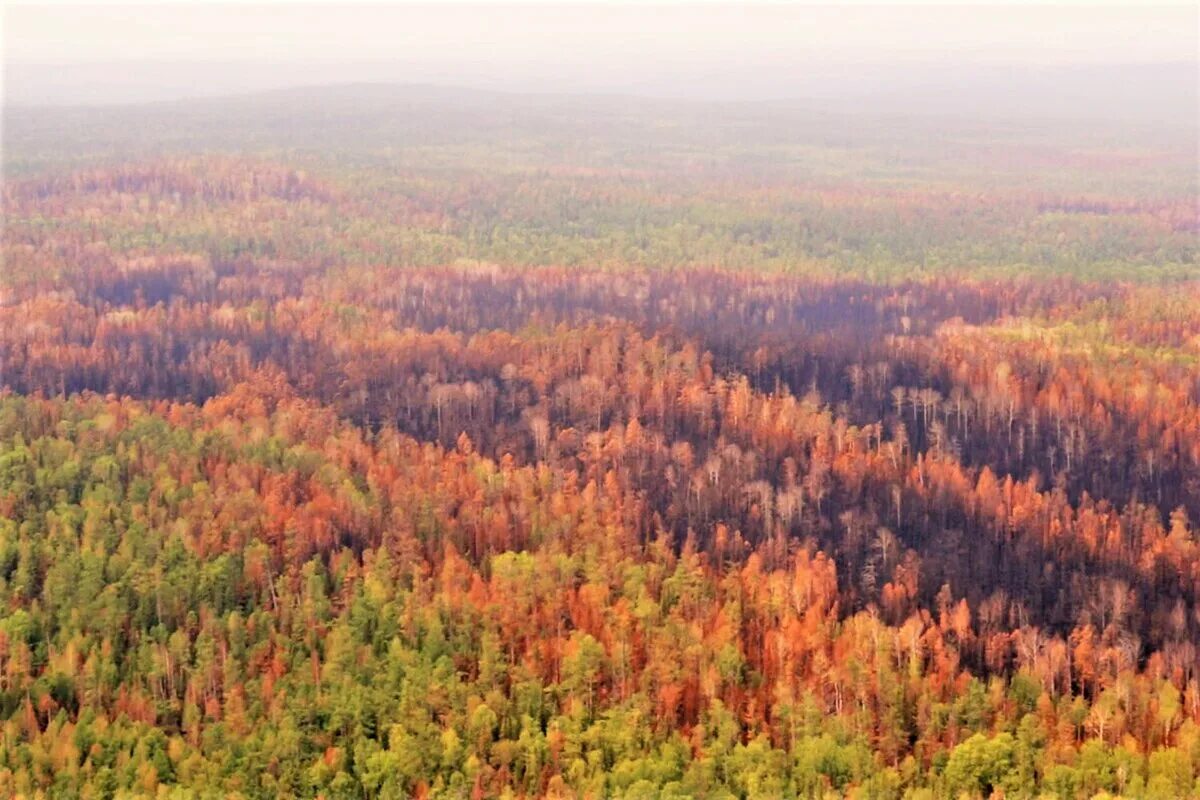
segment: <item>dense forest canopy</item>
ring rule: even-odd
[[[555,98],[374,85],[116,108],[10,109],[5,117],[3,266],[0,281],[0,793],[17,797],[636,798],[1180,798],[1200,795],[1200,236],[1194,130],[822,114],[793,105],[656,103],[612,97]]]

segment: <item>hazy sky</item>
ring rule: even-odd
[[[147,59],[323,60],[404,58],[443,60],[449,57],[538,61],[616,60],[624,57],[681,59],[780,56],[846,60],[922,59],[943,54],[974,61],[1016,61],[1038,63],[1187,60],[1197,56],[1196,4],[1161,6],[908,5],[900,6],[777,4],[766,5],[541,3],[520,5],[497,3],[382,4],[254,3],[161,3],[136,5],[6,4],[5,51],[10,60],[46,62]]]
[[[126,6],[4,3],[5,95],[14,102],[146,99],[339,80],[401,80],[532,90],[628,91],[681,96],[736,93],[743,86],[773,87],[758,94],[809,93],[832,77],[844,82],[882,80],[895,68],[933,76],[960,69],[1197,62],[1200,11],[1195,3],[1154,6],[982,4],[817,6],[809,4],[729,5],[710,3],[626,4],[554,3],[324,4],[314,3],[158,3]]]

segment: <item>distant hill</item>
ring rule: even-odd
[[[1133,83],[1110,80],[1103,90],[1089,72],[1065,71],[1037,95],[1021,90],[1023,83],[1039,83],[1038,75],[1025,71],[1008,79],[1001,73],[990,75],[990,92],[977,92],[968,77],[941,75],[942,91],[929,81],[895,93],[877,93],[860,82],[843,96],[740,102],[655,99],[628,95],[517,93],[423,84],[357,83],[281,88],[221,96],[110,105],[30,105],[10,101],[4,113],[5,162],[9,168],[50,158],[140,154],[148,151],[300,149],[360,153],[415,146],[519,145],[525,152],[575,148],[613,160],[685,150],[698,157],[752,149],[754,159],[770,158],[771,148],[805,145],[850,148],[953,149],[965,141],[1042,141],[1081,147],[1116,144],[1170,150],[1193,157],[1196,144],[1195,114],[1188,116],[1187,88],[1174,81],[1152,82],[1162,69],[1130,68]],[[1132,87],[1141,81],[1158,89],[1142,93]],[[1171,109],[1160,116],[1149,111],[1148,103]],[[1114,100],[1100,102],[1106,91]]]

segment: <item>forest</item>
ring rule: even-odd
[[[1200,228],[1194,130],[1063,129],[1019,121],[917,121],[813,113],[801,108],[556,98],[362,86],[126,107],[11,110],[5,123],[0,331],[0,795],[22,798],[700,798],[704,799],[1200,798]]]

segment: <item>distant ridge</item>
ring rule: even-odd
[[[1172,114],[1101,118],[1072,117],[1065,99],[1057,113],[1001,113],[1000,107],[977,103],[973,110],[952,114],[937,104],[923,103],[919,94],[889,98],[790,98],[774,100],[717,100],[659,99],[620,93],[562,94],[434,85],[426,82],[358,82],[280,87],[215,96],[107,105],[6,105],[3,118],[5,168],[75,153],[124,157],[205,149],[228,151],[293,150],[348,154],[387,153],[395,149],[447,146],[490,147],[536,142],[542,162],[552,163],[568,151],[614,164],[657,147],[679,147],[699,157],[744,152],[748,141],[773,150],[745,156],[763,163],[799,146],[866,147],[888,152],[903,142],[942,142],[945,148],[1007,139],[1039,141],[1070,148],[1135,143],[1169,152],[1195,154],[1197,135],[1196,116],[1182,113],[1190,105],[1178,104]]]
[[[1200,109],[1200,75],[1194,62],[1066,66],[998,65],[962,67],[944,64],[831,66],[801,75],[765,76],[759,73],[731,71],[681,85],[669,84],[578,93],[554,83],[508,85],[499,80],[493,85],[405,78],[403,65],[372,64],[342,65],[167,62],[58,65],[10,62],[5,65],[5,106],[105,106],[249,96],[288,97],[303,93],[354,93],[359,96],[443,102],[494,97],[619,99],[626,103],[803,104],[813,109],[841,112],[873,111],[906,114],[994,117],[1007,116],[1112,120],[1154,120],[1163,124],[1195,125]]]

